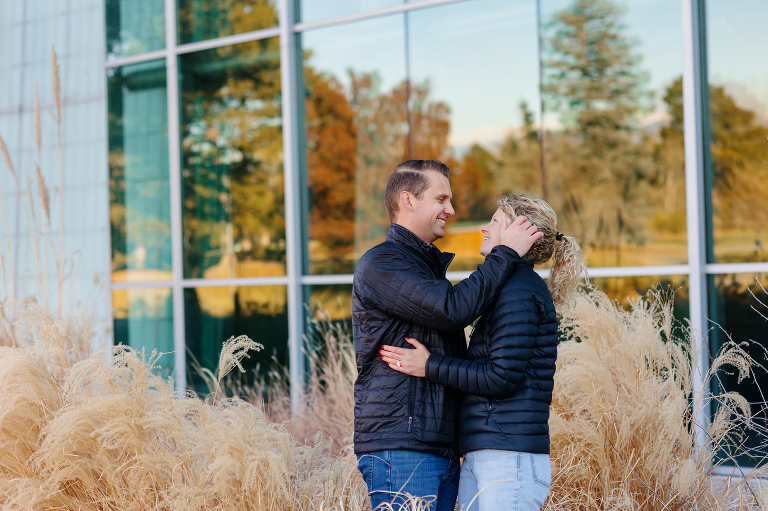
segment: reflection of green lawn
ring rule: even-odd
[[[666,265],[683,264],[687,263],[687,243],[685,234],[679,235],[661,235],[654,238],[644,245],[634,245],[626,244],[621,246],[619,252],[614,248],[603,248],[585,247],[585,256],[591,267]],[[456,253],[456,257],[450,267],[450,271],[467,271],[474,270],[477,265],[483,261],[478,252],[482,239],[482,235],[479,231],[480,225],[458,228],[451,227],[445,238],[439,240],[434,244],[443,251]]]
[[[714,250],[715,262],[721,263],[736,262],[763,262],[768,261],[768,248],[763,244],[761,235],[752,231],[728,231],[718,230],[715,237]]]

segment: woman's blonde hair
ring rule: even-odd
[[[566,306],[570,304],[574,292],[586,275],[586,264],[584,260],[582,249],[575,238],[558,233],[556,226],[557,222],[557,215],[547,202],[528,193],[505,194],[498,202],[499,208],[513,220],[519,215],[523,215],[545,235],[537,240],[523,258],[535,264],[542,264],[552,258],[553,262],[547,283],[556,306]]]

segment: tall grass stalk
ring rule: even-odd
[[[35,87],[34,136],[37,160],[34,166],[34,178],[27,174],[25,179],[23,170],[15,166],[5,141],[0,133],[0,154],[15,183],[17,199],[21,205],[27,226],[30,230],[30,238],[36,269],[36,278],[38,286],[37,295],[19,297],[17,272],[21,268],[14,259],[10,241],[10,232],[5,214],[5,208],[3,191],[0,187],[0,202],[6,250],[6,255],[1,258],[4,294],[0,300],[0,345],[16,346],[25,341],[19,338],[14,327],[15,323],[9,310],[9,305],[19,299],[34,300],[47,305],[49,301],[50,283],[48,273],[48,260],[49,246],[55,262],[56,281],[56,311],[61,315],[63,304],[63,283],[66,276],[63,237],[64,233],[63,222],[63,157],[61,83],[57,54],[52,47],[52,62],[51,75],[55,112],[51,110],[51,116],[56,125],[58,158],[58,190],[59,212],[58,224],[59,232],[58,247],[54,239],[51,218],[50,194],[41,169],[42,159],[41,107],[37,83]],[[33,179],[37,184],[36,197],[33,193]],[[38,206],[40,211],[39,219],[35,211]],[[25,194],[24,185],[28,188]],[[6,263],[8,268],[6,275]]]

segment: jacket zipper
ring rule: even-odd
[[[409,378],[409,384],[408,407],[408,431],[410,434],[412,425],[414,408],[415,390],[415,377],[411,376]]]
[[[489,425],[488,424],[492,409],[492,401],[493,400],[489,399],[488,406],[488,411],[485,422],[485,425]]]

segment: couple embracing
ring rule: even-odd
[[[359,261],[354,278],[352,310],[356,361],[354,450],[374,508],[387,502],[393,510],[405,506],[405,493],[429,500],[434,511],[453,511],[458,495],[459,511],[525,510],[542,508],[551,483],[548,422],[558,341],[555,305],[563,304],[580,282],[585,266],[577,241],[556,231],[556,215],[546,202],[525,194],[503,196],[490,222],[480,229],[484,236],[480,251],[486,260],[466,279],[454,285],[445,278],[453,254],[443,253],[432,243],[445,235],[445,220],[454,214],[448,167],[437,160],[409,160],[398,165],[389,177],[385,191],[385,203],[391,222],[386,241],[368,251]],[[533,266],[554,259],[548,283],[540,279]],[[478,318],[468,349],[463,329]]]

